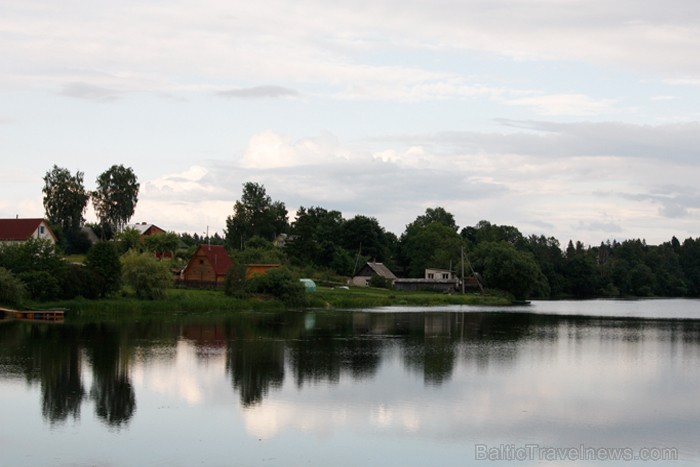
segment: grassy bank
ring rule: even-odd
[[[133,316],[161,314],[175,315],[182,314],[222,313],[246,311],[281,311],[286,308],[281,302],[263,297],[239,299],[226,296],[222,291],[211,290],[171,289],[163,300],[140,300],[128,295],[96,300],[77,299],[73,300],[28,304],[27,308],[45,309],[58,308],[67,309],[72,316],[88,315],[92,317],[108,317],[117,314],[128,314]],[[471,305],[509,305],[510,299],[501,295],[454,294],[450,295],[432,292],[419,292],[397,291],[382,289],[353,287],[348,289],[319,287],[317,291],[307,294],[308,300],[307,308],[342,309],[351,309],[387,306],[432,306],[462,304]]]

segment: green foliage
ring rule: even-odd
[[[25,242],[0,246],[0,266],[12,271],[15,276],[23,281],[26,286],[29,298],[40,300],[56,299],[62,296],[61,286],[64,280],[68,265],[57,253],[55,246],[47,240],[31,238]]]
[[[437,207],[435,208],[427,208],[424,215],[418,216],[415,221],[407,226],[407,230],[412,226],[420,226],[425,227],[434,222],[441,224],[457,232],[458,228],[453,214],[448,212],[442,207]]]
[[[228,248],[242,250],[246,247],[246,242],[254,236],[258,236],[271,241],[279,234],[284,233],[288,229],[287,216],[287,210],[283,202],[277,201],[273,202],[266,192],[264,186],[253,182],[248,182],[243,185],[243,193],[240,201],[236,201],[233,215],[228,217],[226,221],[225,240]]]
[[[172,276],[167,266],[163,263],[159,261],[150,253],[141,253],[131,250],[122,257],[122,276],[124,283],[132,288],[138,298],[150,300],[159,299],[163,298],[167,289],[172,283]]]
[[[477,245],[473,257],[476,269],[480,271],[488,287],[495,288],[509,292],[517,299],[523,299],[528,297],[538,283],[543,281],[542,274],[532,254],[518,250],[511,244],[505,241],[498,242],[488,242]]]
[[[245,290],[246,283],[245,274],[246,269],[245,264],[234,261],[232,266],[228,269],[224,284],[224,291],[226,295],[233,296],[239,298],[245,298],[246,295]]]
[[[128,227],[121,230],[121,231],[114,235],[114,239],[118,246],[118,250],[120,254],[124,254],[130,250],[142,251],[141,236],[139,231],[131,227]]]
[[[102,280],[95,278],[95,274],[87,267],[81,264],[71,264],[68,268],[62,286],[62,297],[66,299],[70,299],[78,297],[82,297],[88,299],[95,299],[100,296],[102,284]]]
[[[371,287],[378,288],[390,289],[391,287],[391,281],[387,279],[384,277],[377,275],[375,275],[370,278],[369,282],[369,286]]]
[[[71,174],[69,170],[54,165],[51,171],[47,172],[44,177],[43,198],[43,202],[47,218],[51,223],[59,225],[66,231],[74,231],[79,230],[84,221],[83,215],[90,197],[83,184],[83,172],[77,171],[75,175]]]
[[[137,204],[140,185],[135,174],[131,168],[126,168],[122,165],[114,165],[99,176],[96,181],[97,188],[92,194],[93,206],[101,224],[108,225],[115,231],[120,231],[133,215]]]
[[[235,250],[230,253],[231,258],[234,263],[239,264],[283,264],[287,262],[283,250],[273,245],[273,243],[255,235],[246,244],[245,249],[241,251]]]
[[[285,305],[294,307],[303,306],[306,302],[306,294],[304,285],[300,283],[299,279],[287,267],[281,267],[267,271],[266,273],[252,278],[247,281],[245,288],[248,293],[269,295],[282,301]]]
[[[121,265],[115,243],[113,242],[98,242],[91,247],[87,254],[85,264],[86,266],[94,276],[94,281],[96,285],[99,296],[104,297],[120,289],[121,281]]]
[[[11,306],[20,306],[26,294],[26,289],[24,284],[21,280],[14,276],[12,272],[7,269],[0,267],[0,304]]]
[[[146,236],[144,238],[144,245],[147,250],[152,252],[160,258],[167,253],[169,253],[174,256],[180,241],[178,235],[173,232],[167,232]]]
[[[396,241],[396,237],[392,234],[388,233],[379,223],[376,218],[361,215],[357,215],[343,224],[339,239],[340,245],[347,251],[355,255],[359,252],[365,257],[391,266],[392,253],[395,247]]]
[[[453,228],[437,221],[433,221],[426,225],[416,222],[408,226],[406,231],[402,236],[401,241],[403,262],[409,277],[423,277],[426,268],[442,268],[446,269],[459,263],[461,259],[461,249],[464,242]]]

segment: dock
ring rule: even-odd
[[[22,320],[37,321],[59,322],[64,320],[64,310],[21,310],[23,311],[0,307],[0,316],[5,318]]]

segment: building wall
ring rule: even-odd
[[[223,282],[224,278],[222,277],[217,277],[214,269],[205,254],[198,251],[188,264],[183,274],[183,280],[187,282]]]

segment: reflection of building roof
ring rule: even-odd
[[[43,218],[31,218],[0,219],[0,241],[26,241],[32,236],[43,223],[52,237],[56,239],[55,235],[48,225],[48,224]]]

